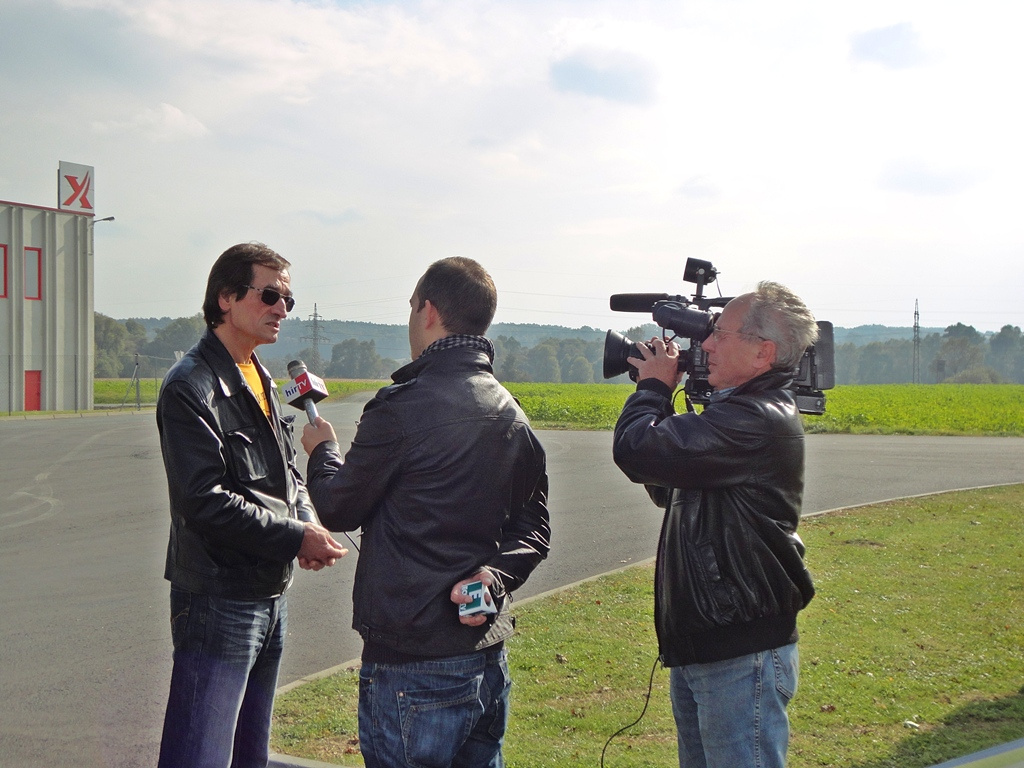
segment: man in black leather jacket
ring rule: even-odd
[[[171,525],[164,576],[171,582],[171,621],[174,661],[159,761],[161,768],[195,766],[265,767],[268,763],[270,719],[287,622],[286,591],[292,579],[292,560],[298,557],[301,566],[318,570],[346,553],[319,524],[294,461],[292,417],[282,417],[275,384],[254,353],[255,346],[276,341],[281,321],[293,305],[287,261],[262,244],[241,244],[226,250],[211,268],[203,310],[209,330],[165,376],[157,407],[157,420],[169,489]]]
[[[730,301],[702,346],[708,355],[709,382],[716,391],[702,413],[675,414],[670,397],[679,380],[678,347],[653,338],[653,351],[640,343],[637,391],[627,400],[614,431],[614,460],[632,481],[645,484],[654,502],[666,510],[656,562],[655,619],[661,659],[670,669],[671,695],[678,736],[680,765],[689,768],[781,768],[785,764],[789,732],[786,708],[797,687],[797,614],[811,599],[815,590],[803,561],[804,547],[796,532],[803,495],[804,445],[801,419],[788,385],[803,353],[818,335],[814,318],[800,299],[777,283],[762,282],[755,291]]]
[[[546,504],[547,482],[545,454],[517,403],[492,375],[493,348],[484,335],[495,312],[496,293],[489,275],[472,259],[450,258],[432,264],[412,295],[409,328],[412,362],[392,374],[393,382],[365,406],[353,443],[343,459],[332,426],[322,419],[305,427],[302,442],[310,457],[307,471],[310,495],[324,524],[332,530],[363,530],[353,592],[353,626],[364,640],[360,678],[359,729],[361,749],[367,768],[417,765],[501,766],[510,681],[503,642],[511,636],[510,596],[548,553],[550,531]],[[460,616],[459,606],[470,602],[461,587],[479,581],[489,589],[484,599],[497,612]]]

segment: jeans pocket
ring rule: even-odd
[[[486,676],[487,682],[493,687],[489,692],[489,699],[486,716],[490,716],[487,730],[491,738],[499,742],[503,741],[507,727],[509,695],[512,683],[507,664],[507,653],[503,652],[495,667],[495,674]]]
[[[194,609],[191,593],[172,586],[170,596],[171,613],[170,620],[172,643],[176,650],[186,646],[188,638],[190,616],[192,616]]]
[[[779,693],[788,700],[792,699],[796,692],[798,684],[798,668],[799,664],[797,646],[793,644],[772,650],[772,661],[775,673],[776,688]]]
[[[450,765],[454,757],[469,736],[480,714],[479,691],[480,679],[470,679],[455,686],[430,690],[403,691],[399,693],[399,712],[401,720],[402,737],[408,764],[420,768],[431,768]]]

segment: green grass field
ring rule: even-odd
[[[96,405],[108,406],[125,404],[130,407],[136,404],[136,385],[130,379],[94,379],[94,401]],[[327,380],[329,395],[333,397],[343,397],[352,393],[376,389],[389,382],[358,380]],[[157,379],[140,379],[138,383],[140,402],[147,406],[155,404],[161,381]],[[278,386],[284,386],[288,380],[277,380]]]
[[[922,768],[1024,736],[1024,593],[1020,542],[1024,536],[1024,485],[910,499],[806,519],[801,528],[819,593],[801,618],[801,683],[792,707],[791,768]],[[510,643],[515,688],[507,754],[509,768],[597,764],[607,736],[634,720],[641,711],[656,652],[652,623],[650,567],[636,566],[517,607],[517,634]],[[830,391],[825,415],[804,417],[808,433],[1024,436],[1024,385],[891,385],[839,387]],[[348,765],[361,765],[356,736],[356,676],[344,671],[297,688],[278,698],[273,746],[278,752]],[[509,383],[536,428],[611,430],[633,385],[569,385]],[[606,766],[675,765],[675,740],[667,693],[667,672],[655,669],[650,707],[643,721],[610,744]],[[97,384],[97,402],[121,403],[128,380],[108,380]],[[385,382],[329,382],[332,397],[377,388]],[[155,399],[156,385],[143,382],[142,401]]]
[[[127,406],[134,406],[136,402],[136,383],[129,379],[95,379],[93,388],[94,394],[94,402],[96,406],[108,406],[125,404]],[[151,405],[155,403],[159,386],[160,379],[147,379],[138,380],[138,399],[142,404]]]
[[[819,416],[805,416],[807,432],[874,434],[898,434],[1024,436],[1024,385],[941,385],[872,385],[839,387],[827,392],[826,414]]]
[[[903,500],[807,518],[800,526],[819,593],[800,619],[801,680],[791,707],[790,768],[923,768],[1024,736],[1024,581],[1024,557],[1018,544],[1024,537],[1024,484]],[[517,606],[517,633],[509,644],[514,690],[506,756],[510,768],[597,764],[607,737],[640,716],[657,651],[653,630],[651,565],[638,565]],[[357,674],[344,671],[295,688],[277,699],[273,747],[277,752],[346,765],[359,765],[356,719]],[[667,689],[667,670],[654,669],[651,706],[641,722],[611,743],[605,761],[609,768],[676,765],[675,740]]]
[[[807,433],[1024,436],[1024,385],[941,385],[885,385],[841,386],[827,392],[826,414],[819,416],[804,416]],[[574,384],[510,383],[506,386],[519,400],[534,426],[544,429],[612,430],[625,399],[635,390],[632,384]],[[136,405],[135,387],[126,379],[96,379],[94,391],[97,406]],[[372,391],[389,382],[327,380],[331,397],[340,397],[360,391]],[[155,403],[159,381],[145,378],[140,383],[139,401],[148,406]],[[682,400],[676,399],[677,411],[684,408]]]
[[[942,385],[875,385],[838,387],[827,392],[826,414],[819,416],[805,416],[805,429],[810,433],[972,435],[1024,436],[1024,385]],[[634,390],[633,385],[593,385],[512,383],[507,387],[520,401],[532,422],[539,428],[566,429],[612,429],[625,400]],[[685,409],[682,400],[676,399],[676,411]]]

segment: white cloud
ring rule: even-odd
[[[685,197],[695,199],[712,199],[720,196],[721,190],[712,180],[705,176],[695,176],[686,180],[679,188],[679,193]]]
[[[905,22],[854,34],[851,39],[851,57],[855,60],[876,63],[890,69],[903,69],[912,67],[922,63],[926,57],[919,44],[919,36],[911,23]]]
[[[968,190],[976,183],[976,177],[971,172],[960,170],[938,170],[918,161],[905,160],[891,163],[885,167],[879,181],[883,189],[905,192],[918,195],[955,195]]]
[[[619,50],[581,50],[555,61],[551,66],[551,78],[556,89],[566,92],[573,92],[630,104],[648,104],[654,99],[654,73],[650,63],[638,56]]]
[[[2,198],[49,205],[56,161],[68,158],[97,166],[99,209],[118,220],[97,233],[97,309],[109,315],[194,313],[211,259],[233,242],[259,238],[291,259],[297,294],[341,312],[373,306],[371,320],[404,323],[408,290],[430,260],[456,253],[478,257],[515,300],[502,302],[499,319],[597,326],[622,322],[607,311],[607,294],[626,291],[686,292],[680,276],[686,255],[711,260],[722,272],[722,291],[735,294],[762,278],[778,278],[802,290],[838,325],[901,318],[911,292],[933,291],[927,304],[961,312],[1002,312],[998,321],[1024,325],[1017,297],[1000,285],[973,308],[936,276],[968,252],[1013,276],[1024,235],[1013,205],[1024,166],[1016,78],[1024,63],[1004,1],[977,0],[968,25],[956,5],[920,0],[873,0],[841,5],[802,0],[780,5],[749,0],[544,0],[401,0],[371,3],[279,0],[11,0],[25,42],[0,49],[0,63],[18,74],[0,81],[9,108],[0,114],[6,154]],[[66,91],[52,87],[62,63],[45,43],[74,41],[79,28],[87,33]],[[556,302],[537,286],[564,283],[577,300]],[[141,274],[160,290],[133,301]],[[881,278],[899,263],[899,281]]]
[[[161,142],[169,142],[203,137],[210,132],[201,121],[170,104],[162,103],[156,107],[145,109],[125,121],[97,121],[93,123],[94,130],[100,134],[116,135],[123,134],[137,134],[150,141]]]

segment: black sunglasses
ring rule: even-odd
[[[284,295],[275,289],[268,287],[260,288],[250,285],[243,285],[245,288],[257,291],[260,295],[263,303],[269,306],[274,306],[282,299],[284,299],[286,310],[291,312],[295,304],[295,299],[293,295]]]

